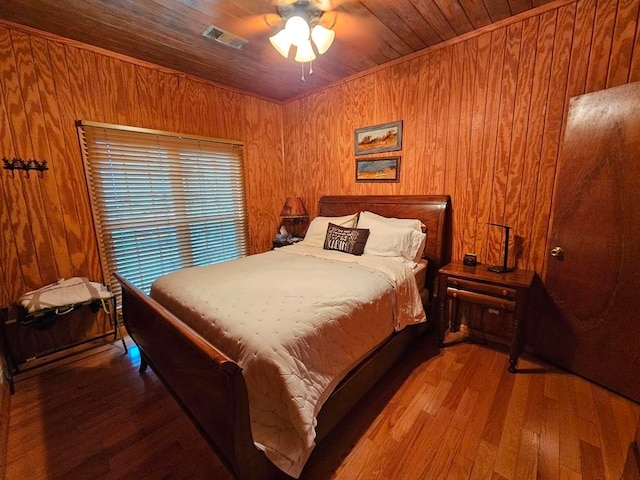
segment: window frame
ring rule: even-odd
[[[87,137],[87,128],[97,132],[104,130],[105,139],[111,131],[115,135],[134,138],[129,145],[118,144],[118,154],[112,155],[126,166],[126,161],[120,157],[131,157],[140,164],[152,165],[154,161],[148,161],[144,155],[154,154],[150,158],[167,160],[173,168],[166,168],[167,188],[164,195],[173,197],[172,210],[181,210],[180,215],[172,211],[173,219],[168,216],[157,217],[168,221],[161,221],[154,227],[156,232],[173,228],[175,238],[182,237],[178,243],[179,268],[203,264],[202,260],[195,262],[194,257],[210,257],[202,244],[210,241],[207,233],[195,240],[198,231],[215,228],[219,235],[225,235],[229,224],[236,240],[229,249],[225,246],[215,249],[216,253],[223,252],[222,257],[213,264],[249,255],[248,218],[246,192],[246,180],[243,153],[244,142],[127,126],[79,120],[76,124],[80,145],[104,283],[110,286],[113,292],[120,298],[120,287],[113,274],[117,269],[118,263],[127,263],[117,259],[114,234],[126,235],[125,226],[118,230],[104,225],[113,223],[104,219],[115,212],[105,199],[105,192],[100,185],[101,181],[95,177],[106,158],[112,158],[110,153],[105,153],[98,147],[89,144]],[[189,208],[194,203],[189,199],[198,196],[198,188],[206,184],[206,180],[188,182],[188,174],[204,166],[207,173],[217,182],[218,178],[214,172],[227,157],[230,183],[220,183],[229,194],[204,195],[202,204],[194,209]],[[147,293],[151,282],[142,280],[136,286]],[[143,236],[143,228],[138,221],[133,221],[138,231],[133,236]],[[148,149],[141,155],[134,150],[144,144]],[[155,193],[151,191],[144,201],[151,203]],[[163,175],[164,166],[152,171],[156,175]],[[133,189],[132,185],[141,185],[136,179],[127,186]],[[202,161],[202,157],[212,161],[211,166]],[[230,205],[228,213],[218,208]],[[145,143],[145,139],[156,138],[156,142]],[[182,143],[191,146],[180,152]],[[218,195],[218,205],[210,205]],[[162,150],[163,140],[170,148]],[[188,166],[188,173],[183,172],[182,165]],[[107,152],[111,147],[105,145],[101,148]],[[137,241],[131,241],[130,245],[137,245]],[[140,264],[140,256],[134,263]],[[216,214],[221,218],[215,221]],[[130,205],[128,212],[133,213]],[[164,270],[160,275],[168,273]]]

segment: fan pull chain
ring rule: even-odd
[[[301,62],[301,81],[305,82],[306,80],[304,70],[304,62]],[[309,75],[311,75],[314,73],[313,70],[313,63],[311,60],[309,63]]]

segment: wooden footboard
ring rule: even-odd
[[[115,274],[122,287],[122,303],[124,323],[130,336],[139,347],[143,361],[148,363],[225,465],[239,479],[273,479],[290,478],[274,466],[255,446],[251,435],[247,392],[241,368],[159,304],[137,289],[122,277]]]

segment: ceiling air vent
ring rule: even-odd
[[[236,49],[241,49],[249,42],[246,40],[233,34],[223,30],[218,27],[211,25],[204,31],[202,35],[206,37],[210,38],[218,42]]]

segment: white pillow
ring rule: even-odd
[[[415,262],[419,261],[422,255],[422,251],[426,235],[410,227],[397,227],[374,222],[373,223],[365,222],[368,226],[362,227],[358,222],[358,228],[368,228],[370,232],[364,251],[364,255],[374,255],[388,257],[396,257],[401,256],[408,260]]]
[[[366,223],[372,221],[377,221],[391,226],[400,227],[407,227],[415,229],[419,232],[423,232],[424,225],[419,219],[403,219],[381,216],[372,212],[364,211],[359,214],[358,226],[360,229],[360,222]]]
[[[358,221],[358,228],[365,228],[371,231],[364,250],[364,254],[392,257],[401,256],[416,263],[422,258],[426,240],[426,234],[422,232],[423,223],[419,220],[390,218],[385,217],[369,212],[361,212]]]
[[[357,213],[354,214],[338,217],[315,217],[311,222],[307,230],[304,240],[302,241],[305,245],[323,247],[325,240],[329,222],[339,226],[351,228],[355,227],[357,217]]]

